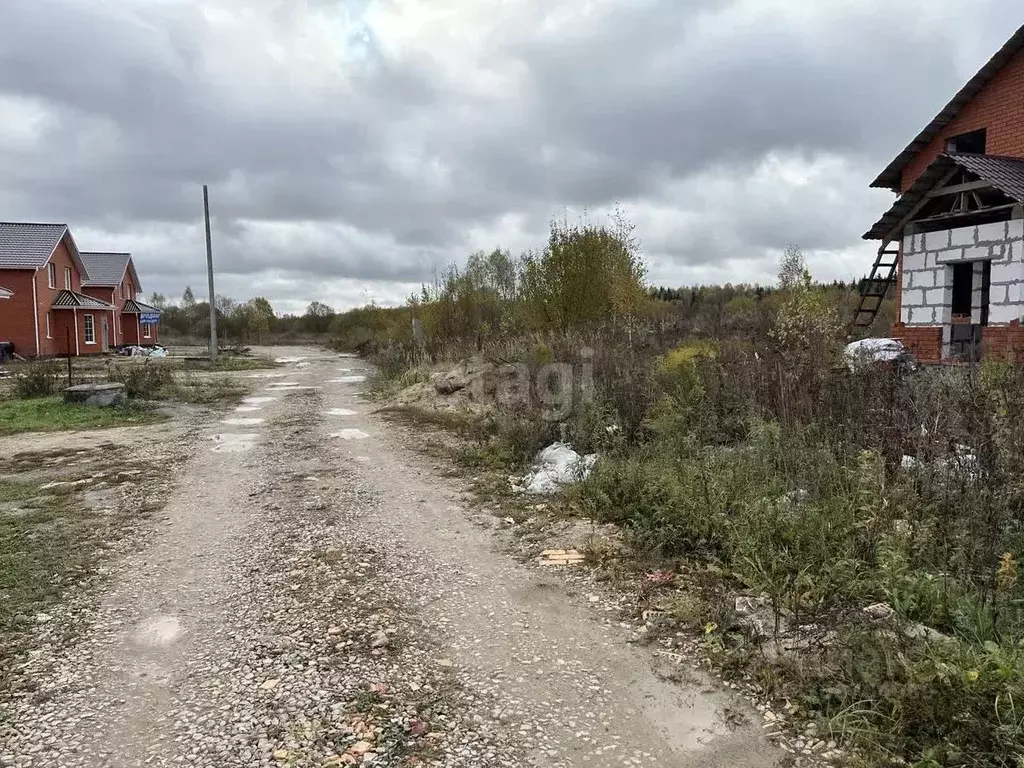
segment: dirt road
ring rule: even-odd
[[[7,704],[1,766],[405,766],[773,766],[783,756],[764,742],[746,707],[695,674],[684,684],[664,682],[652,671],[650,653],[627,645],[625,632],[570,598],[552,574],[517,562],[499,550],[490,532],[472,524],[456,483],[438,476],[359,395],[366,372],[359,360],[306,349],[276,352],[290,361],[279,371],[253,373],[258,391],[233,414],[200,430],[168,504],[134,552],[117,559],[101,599],[84,617],[54,614],[56,621],[85,620],[85,629],[72,643],[41,646],[27,664],[36,690]]]

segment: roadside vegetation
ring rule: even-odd
[[[102,514],[81,505],[77,486],[67,485],[40,490],[41,483],[6,479],[0,480],[0,594],[4,598],[0,603],[0,692],[5,692],[14,678],[13,663],[28,641],[28,634],[34,625],[49,620],[47,610],[58,601],[68,586],[78,583],[92,573],[114,520],[105,518]]]
[[[398,309],[362,308],[335,320],[338,348],[360,350],[379,366],[378,392],[389,403],[412,391],[446,392],[453,388],[444,371],[468,357],[492,379],[509,363],[525,365],[530,374],[528,398],[457,409],[402,405],[392,411],[445,427],[462,437],[457,455],[483,491],[522,511],[527,503],[508,492],[507,476],[523,471],[536,451],[559,437],[600,456],[592,475],[547,502],[548,512],[619,525],[628,545],[628,554],[589,553],[606,575],[639,585],[636,612],[652,616],[651,640],[686,629],[722,673],[743,681],[795,721],[796,728],[843,747],[854,765],[1020,766],[1024,757],[1024,585],[1021,580],[1024,425],[1024,368],[1007,362],[913,373],[887,368],[848,369],[842,358],[844,324],[855,298],[852,288],[814,284],[797,249],[786,252],[777,286],[717,289],[729,298],[698,309],[711,289],[682,289],[682,301],[644,287],[642,259],[628,227],[619,220],[606,225],[556,223],[546,248],[517,260],[502,252],[475,256]],[[539,374],[557,361],[573,363],[572,408],[554,417]]]
[[[163,416],[153,410],[130,403],[119,407],[101,408],[65,403],[60,395],[0,402],[0,436],[25,432],[46,432],[103,428],[149,424],[164,420]]]
[[[125,385],[128,402],[120,406],[101,408],[65,403],[61,394],[68,383],[67,368],[57,360],[21,363],[10,366],[11,376],[0,381],[0,435],[103,428],[154,423],[167,417],[158,411],[160,403],[175,402],[207,405],[238,402],[250,389],[229,373],[277,367],[270,358],[224,355],[213,365],[206,361],[162,359],[156,360],[77,360],[73,362],[72,383],[115,382]]]
[[[161,506],[176,457],[170,457],[161,448],[160,461],[154,462],[151,450],[139,455],[126,445],[106,442],[85,447],[22,452],[0,456],[0,695],[32,696],[32,682],[21,669],[23,654],[30,649],[38,632],[43,629],[50,641],[68,641],[79,628],[59,612],[69,595],[80,597],[99,574],[103,563],[145,518]]]

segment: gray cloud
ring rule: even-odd
[[[313,298],[344,306],[367,297],[400,301],[416,283],[475,248],[540,245],[548,217],[621,203],[636,221],[656,280],[680,284],[705,279],[766,280],[786,243],[800,243],[824,277],[848,277],[868,268],[872,249],[858,237],[892,199],[866,185],[1020,23],[1010,0],[986,0],[967,8],[950,0],[904,0],[818,5],[766,0],[600,0],[586,12],[567,0],[523,0],[493,5],[437,0],[428,7],[410,0],[221,0],[145,3],[138,0],[11,0],[0,13],[0,194],[5,217],[69,222],[86,248],[126,247],[134,252],[147,289],[178,295],[185,284],[204,285],[200,183],[212,185],[217,257],[227,289],[240,297],[262,291],[289,307]]]

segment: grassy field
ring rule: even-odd
[[[166,418],[155,412],[130,404],[122,407],[100,408],[65,403],[59,396],[0,402],[0,436],[28,432],[46,432],[103,428],[154,423]]]

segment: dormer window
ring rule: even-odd
[[[984,128],[949,138],[946,143],[946,151],[949,152],[979,154],[985,154],[986,150],[986,138],[987,130]]]

